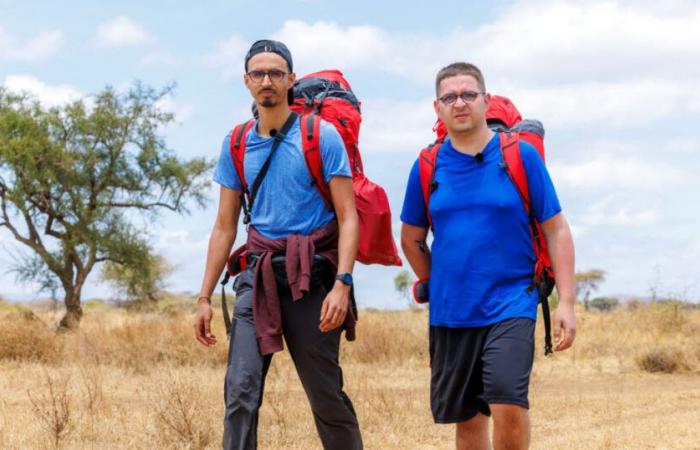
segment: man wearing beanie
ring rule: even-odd
[[[349,340],[353,339],[356,313],[352,296],[352,270],[357,250],[359,226],[348,159],[340,136],[332,125],[322,122],[319,146],[323,163],[323,175],[331,190],[334,211],[329,211],[313,183],[302,150],[299,118],[289,109],[295,77],[290,51],[282,42],[261,39],[252,45],[245,58],[244,83],[253,97],[259,117],[245,135],[238,137],[245,144],[242,181],[234,167],[231,145],[238,138],[229,133],[224,140],[214,179],[220,186],[219,208],[210,238],[205,272],[194,322],[196,338],[207,347],[217,343],[210,330],[212,315],[210,298],[236,237],[238,221],[243,206],[244,221],[248,226],[247,265],[235,281],[236,295],[225,384],[224,449],[256,449],[258,412],[262,402],[265,379],[273,354],[283,349],[284,338],[309,401],[319,436],[325,449],[362,449],[362,442],[358,422],[351,401],[343,390],[343,376],[338,360],[341,333],[344,329]]]

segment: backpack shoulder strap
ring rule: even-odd
[[[237,174],[240,180],[243,192],[248,193],[248,186],[244,176],[244,159],[246,144],[246,136],[256,121],[252,120],[252,119],[244,123],[235,126],[231,134],[230,143],[230,152],[232,161]]]
[[[244,123],[235,126],[231,134],[230,143],[230,153],[234,168],[239,178],[241,185],[241,204],[244,214],[243,219],[244,223],[248,224],[250,220],[250,205],[252,205],[252,201],[244,173],[244,160],[246,144],[246,138],[250,129],[254,126],[255,120],[252,119]]]
[[[323,176],[323,163],[320,148],[320,123],[321,117],[314,112],[303,115],[300,120],[300,126],[302,145],[302,149],[307,166],[314,184],[321,196],[329,211],[334,211],[330,189]]]
[[[438,151],[442,143],[438,141],[437,141],[421,150],[418,161],[419,169],[420,183],[426,210],[426,214],[430,228],[432,229],[432,220],[429,211],[429,207],[430,197],[432,193],[437,187],[435,180],[435,168]]]
[[[545,334],[545,357],[552,352],[551,327],[548,298],[554,286],[554,275],[545,237],[541,224],[537,221],[531,206],[528,179],[522,160],[519,143],[520,135],[516,132],[501,132],[499,136],[503,161],[502,166],[515,186],[521,199],[529,220],[531,236],[536,259],[533,279],[528,291],[537,287],[538,291],[538,301],[542,306]]]
[[[521,157],[519,141],[519,134],[516,132],[500,132],[499,134],[502,157],[505,169],[509,177],[514,184],[520,196],[526,211],[529,216],[531,208],[528,179]]]

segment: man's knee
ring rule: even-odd
[[[478,412],[475,416],[467,420],[460,422],[456,423],[457,431],[458,435],[476,435],[484,432],[488,433],[488,416]]]
[[[456,444],[458,449],[480,450],[489,448],[488,421],[488,416],[478,412],[473,418],[460,422],[456,424]]]
[[[493,403],[488,405],[491,410],[493,419],[495,424],[501,423],[507,425],[516,426],[520,424],[527,424],[528,418],[528,409],[520,405],[513,404]]]

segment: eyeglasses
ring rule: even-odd
[[[464,91],[458,94],[452,93],[445,94],[437,99],[442,102],[444,105],[449,106],[454,105],[459,97],[463,102],[468,103],[474,102],[480,94],[485,94],[485,92],[468,91]]]
[[[281,70],[273,69],[268,71],[256,70],[252,70],[247,73],[248,77],[255,83],[260,83],[264,80],[265,76],[268,76],[271,82],[276,83],[281,81],[287,74],[287,72]]]

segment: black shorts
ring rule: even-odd
[[[527,318],[513,318],[486,327],[472,328],[452,328],[437,326],[430,326],[431,386],[431,409],[436,423],[456,423],[471,419],[479,412],[485,415],[490,415],[489,404],[513,404],[528,408],[528,387],[534,356],[534,339],[535,321]]]

